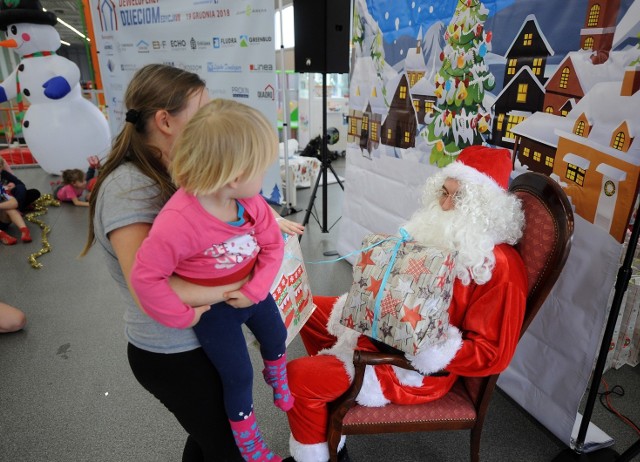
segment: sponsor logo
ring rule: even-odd
[[[273,39],[271,36],[250,36],[246,34],[239,35],[240,48],[244,48],[255,45],[260,45],[268,43],[272,43]]]
[[[118,42],[117,45],[118,50],[120,53],[127,52],[127,50],[131,49],[135,46],[134,45],[132,42]]]
[[[177,51],[185,50],[187,47],[187,41],[183,39],[176,39],[174,40],[169,40],[169,45],[172,50]]]
[[[102,32],[118,31],[118,18],[116,6],[113,0],[101,0],[98,5],[97,9],[98,13],[98,18]]]
[[[173,61],[163,61],[162,64],[168,66],[175,67],[175,62]]]
[[[274,71],[274,66],[271,64],[250,64],[249,67],[249,71],[252,72],[269,72],[269,73]]]
[[[119,70],[123,71],[127,71],[131,72],[137,70],[137,65],[133,64],[121,64],[120,67],[121,69]]]
[[[167,46],[167,41],[163,40],[156,40],[152,41],[152,48],[155,50],[165,49]]]
[[[113,61],[110,59],[108,59],[107,62],[107,67],[109,71],[113,73],[115,69],[115,65]]]
[[[249,88],[248,87],[238,86],[233,86],[232,88],[231,86],[232,97],[237,98],[249,98],[250,92]]]
[[[237,64],[207,62],[207,72],[212,73],[221,73],[223,72],[238,73],[242,72],[242,66]]]
[[[268,12],[266,8],[257,8],[250,6],[252,5],[247,5],[246,7],[236,12],[236,15],[241,15],[250,16],[254,14],[259,14]]]
[[[212,40],[213,48],[218,49],[218,48],[231,47],[236,45],[238,40],[234,37],[213,37]]]
[[[263,90],[259,90],[257,93],[258,98],[263,99],[268,99],[274,101],[275,99],[275,94],[274,87],[270,84],[268,84]]]
[[[195,73],[199,73],[203,70],[203,66],[199,64],[188,64],[180,62],[175,67],[191,72]]]
[[[138,53],[149,53],[149,45],[145,40],[141,40],[136,44],[137,50],[138,48]]]

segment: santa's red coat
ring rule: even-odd
[[[445,368],[451,373],[442,377],[423,377],[414,372],[399,377],[392,366],[375,366],[375,376],[370,373],[358,400],[369,405],[381,405],[389,401],[400,404],[422,403],[438,399],[447,393],[459,376],[484,376],[501,372],[508,366],[517,345],[524,315],[527,292],[527,279],[524,266],[516,250],[505,244],[495,246],[496,264],[490,281],[483,285],[472,284],[465,286],[456,281],[449,313],[451,325],[457,327],[462,333],[461,345]],[[351,382],[352,366],[345,363],[351,354],[336,354],[337,337],[328,333],[327,326],[332,309],[338,297],[325,297],[315,296],[314,301],[318,307],[301,332],[301,337],[310,356],[292,360],[288,366],[289,385],[295,398],[294,408],[287,413],[291,430],[291,452],[298,462],[325,460],[326,440],[327,404],[345,392]],[[375,351],[376,347],[364,335],[357,338],[357,349]],[[367,394],[376,395],[382,395],[369,400]]]

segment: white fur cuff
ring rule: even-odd
[[[450,325],[447,332],[447,341],[441,344],[426,348],[420,350],[417,355],[405,355],[415,369],[426,375],[444,369],[455,356],[457,352],[462,346],[462,336],[459,330],[454,326]]]
[[[329,460],[328,442],[324,442],[313,444],[304,444],[296,441],[292,434],[290,434],[289,443],[290,455],[298,462],[325,462]],[[341,450],[345,443],[346,437],[342,435],[338,446],[338,450]]]

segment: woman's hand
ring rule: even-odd
[[[187,327],[192,327],[196,325],[199,321],[201,317],[204,313],[210,309],[210,305],[203,305],[201,306],[193,307],[194,313],[194,317],[192,323]]]
[[[226,303],[235,308],[247,308],[255,304],[248,298],[238,290],[228,292],[224,293],[225,301]]]

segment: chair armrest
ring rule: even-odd
[[[359,364],[368,365],[373,365],[390,364],[401,368],[418,372],[412,365],[405,355],[400,353],[386,353],[363,351],[355,350],[353,359],[355,367]],[[430,376],[448,376],[449,372],[445,370],[441,370],[427,375]]]

